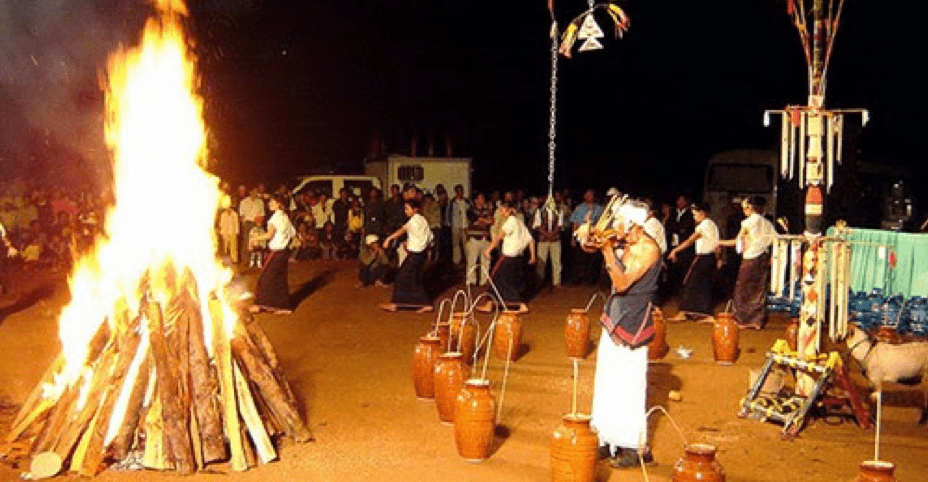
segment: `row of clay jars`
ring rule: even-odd
[[[596,477],[596,470],[599,442],[597,433],[590,425],[590,417],[584,414],[569,414],[562,417],[562,422],[552,433],[550,445],[550,469],[552,482],[593,482]]]
[[[731,365],[737,360],[739,353],[739,332],[740,328],[732,313],[721,312],[717,314],[715,318],[714,328],[712,337],[714,358],[718,364],[725,365]]]
[[[474,356],[476,351],[477,343],[478,329],[476,323],[472,316],[467,315],[466,313],[461,312],[452,314],[450,325],[450,339],[451,339],[449,351],[454,351],[463,353],[463,361],[469,365],[475,362]]]
[[[567,317],[565,325],[565,347],[567,356],[571,358],[585,358],[589,351],[591,326],[586,309],[572,309]],[[649,345],[648,356],[649,360],[661,360],[669,351],[669,346],[666,341],[666,325],[662,311],[658,308],[654,308],[653,317],[655,332],[654,338]]]
[[[494,439],[496,407],[496,400],[490,390],[490,381],[483,379],[470,379],[465,382],[456,399],[454,413],[454,438],[459,455],[467,461],[472,462],[479,462],[489,457]]]
[[[460,392],[467,377],[469,369],[465,363],[462,352],[446,352],[438,357],[433,369],[434,391],[434,396],[439,418],[442,423],[447,424],[453,423],[457,397]]]
[[[492,347],[495,357],[500,360],[504,360],[515,361],[518,357],[518,352],[521,346],[521,338],[522,324],[516,312],[512,311],[503,311],[499,316],[496,322],[495,332]]]

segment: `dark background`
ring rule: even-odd
[[[419,154],[425,153],[431,136],[437,154],[444,153],[444,136],[452,137],[455,154],[474,157],[476,188],[519,188],[538,193],[546,191],[550,60],[549,15],[544,1],[494,2],[463,0],[412,0],[391,2],[262,0],[212,0],[191,3],[190,29],[200,63],[214,171],[234,183],[273,182],[303,173],[361,170],[361,161],[372,152],[372,137],[379,134],[388,152],[409,153],[412,137],[419,137]],[[782,0],[721,0],[714,2],[628,0],[619,3],[631,17],[631,29],[622,41],[605,40],[606,49],[559,59],[556,187],[617,187],[634,192],[668,196],[681,191],[700,192],[705,162],[716,152],[740,147],[778,149],[779,125],[762,126],[762,110],[806,102],[807,80],[803,52]],[[903,13],[907,3],[847,0],[828,75],[827,106],[870,108],[872,121],[864,128],[849,120],[846,132],[847,159],[905,167],[914,192],[923,179],[926,96],[919,70],[920,17]],[[6,161],[38,174],[65,157],[74,162],[98,162],[68,151],[68,139],[36,142],[42,129],[30,118],[31,145],[25,156],[8,139]],[[104,25],[117,25],[128,39],[138,34],[139,1],[97,2],[91,16]],[[90,111],[103,102],[92,76],[67,98]],[[561,27],[587,7],[583,0],[556,1],[556,13]],[[35,106],[35,100],[4,84],[0,104]],[[612,25],[603,17],[599,23],[609,35]],[[58,142],[60,154],[47,153]],[[107,35],[111,44],[120,36]]]

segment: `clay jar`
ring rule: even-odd
[[[434,396],[439,417],[442,423],[451,424],[454,420],[454,413],[457,396],[462,388],[467,371],[467,367],[464,362],[462,352],[446,352],[438,357],[433,370]]]
[[[565,345],[567,356],[571,358],[585,358],[589,350],[590,326],[590,322],[587,315],[587,311],[583,309],[572,309],[566,318],[565,329]]]
[[[429,334],[420,338],[415,347],[413,361],[413,379],[416,396],[421,400],[430,400],[434,398],[433,366],[440,355],[442,351],[440,346],[441,342],[437,336]]]
[[[660,360],[669,352],[669,346],[666,342],[667,327],[661,308],[654,308],[652,312],[653,325],[655,330],[655,335],[653,339],[649,344],[648,349],[648,360]]]
[[[726,482],[726,474],[720,463],[715,459],[716,447],[708,444],[690,444],[685,449],[685,454],[675,462],[671,482]]]
[[[454,436],[459,455],[467,461],[472,462],[479,462],[489,457],[494,437],[495,423],[496,401],[490,390],[490,380],[478,379],[470,379],[465,382],[463,387],[457,396],[454,415]]]
[[[739,339],[739,327],[732,313],[719,313],[716,317],[712,336],[714,356],[717,363],[723,365],[732,365],[737,358],[739,351],[738,345]]]
[[[437,322],[435,329],[435,334],[440,340],[440,348],[442,353],[453,350],[449,349],[449,344],[451,337],[451,330],[449,322]]]
[[[570,414],[563,417],[562,422],[554,431],[551,438],[550,453],[551,482],[591,482],[595,480],[598,448],[599,444],[597,434],[590,426],[590,417],[582,414]]]
[[[858,476],[850,482],[894,482],[897,480],[894,476],[894,471],[895,467],[893,463],[882,461],[867,461],[860,463]]]
[[[466,364],[470,365],[474,363],[474,355],[476,350],[477,340],[477,329],[476,320],[472,317],[462,312],[453,314],[450,322],[451,342],[451,350],[461,352],[463,356],[462,359]]]
[[[514,361],[518,358],[521,342],[521,334],[522,326],[517,314],[513,311],[503,311],[499,316],[496,323],[493,345],[493,350],[496,357],[501,360],[507,360]],[[510,352],[510,339],[512,348]]]
[[[790,350],[794,352],[797,351],[797,343],[799,327],[799,322],[798,318],[791,318],[785,332],[786,339]]]

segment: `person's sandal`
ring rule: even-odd
[[[639,467],[643,461],[646,466],[654,463],[653,455],[651,454],[650,450],[646,451],[639,459],[639,451],[630,449],[623,449],[610,462],[611,467],[619,469]]]

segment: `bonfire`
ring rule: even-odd
[[[107,211],[103,236],[77,261],[69,279],[71,298],[58,317],[62,351],[22,407],[6,437],[8,457],[33,455],[50,474],[65,470],[92,476],[114,463],[133,459],[141,467],[190,473],[214,463],[228,462],[233,470],[245,470],[259,461],[265,464],[277,457],[274,441],[283,434],[301,442],[311,438],[273,350],[261,328],[237,308],[228,287],[233,273],[217,259],[214,219],[222,197],[218,179],[204,171],[206,130],[202,118],[202,100],[196,94],[195,61],[188,49],[181,21],[187,13],[181,0],[155,0],[155,16],[147,21],[138,46],[113,53],[101,78],[106,94],[106,142],[112,153],[115,203]]]

